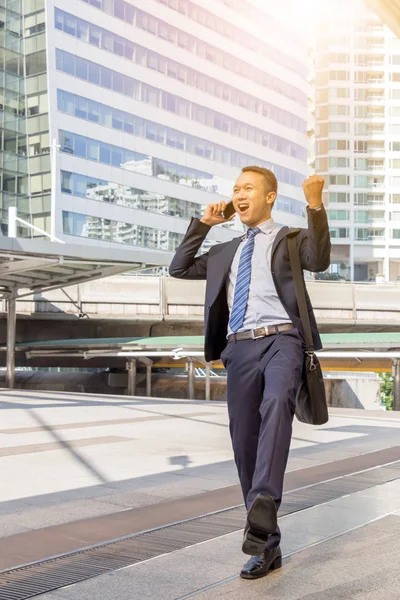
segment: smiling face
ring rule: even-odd
[[[233,203],[236,211],[242,222],[249,227],[255,227],[271,217],[272,206],[276,198],[276,193],[267,188],[265,177],[260,173],[253,171],[248,171],[241,174],[236,181],[233,190]]]

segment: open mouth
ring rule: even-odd
[[[250,206],[248,203],[244,203],[244,202],[238,204],[237,212],[241,215],[244,215],[249,210]]]

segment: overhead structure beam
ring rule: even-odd
[[[54,260],[50,259],[41,258],[39,259],[13,260],[0,264],[0,276],[8,274],[38,270],[44,267],[48,268],[53,265],[57,265],[61,264],[59,259]]]
[[[103,266],[97,269],[93,269],[92,271],[86,270],[82,272],[71,275],[54,277],[50,279],[46,285],[40,282],[31,285],[31,291],[19,295],[20,298],[32,295],[32,293],[46,292],[68,286],[86,282],[90,279],[92,281],[96,279],[104,278],[124,272],[128,270],[135,270],[134,265],[124,267],[113,265],[115,266]]]

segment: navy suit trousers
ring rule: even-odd
[[[246,507],[248,511],[256,497],[260,493],[269,494],[275,501],[278,511],[282,498],[283,482],[290,446],[296,394],[300,381],[304,359],[304,352],[301,339],[297,329],[287,332],[254,340],[246,340],[229,343],[221,355],[221,359],[227,371],[227,400],[230,424],[230,430],[235,460]],[[267,548],[278,546],[280,540],[280,528],[268,538]]]

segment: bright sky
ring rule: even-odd
[[[335,0],[285,0],[281,2],[276,2],[276,0],[256,0],[258,6],[271,7],[272,12],[280,21],[285,22],[290,26],[295,28],[306,36],[311,34],[316,21],[325,15],[329,18],[327,15],[338,10],[338,6]]]

